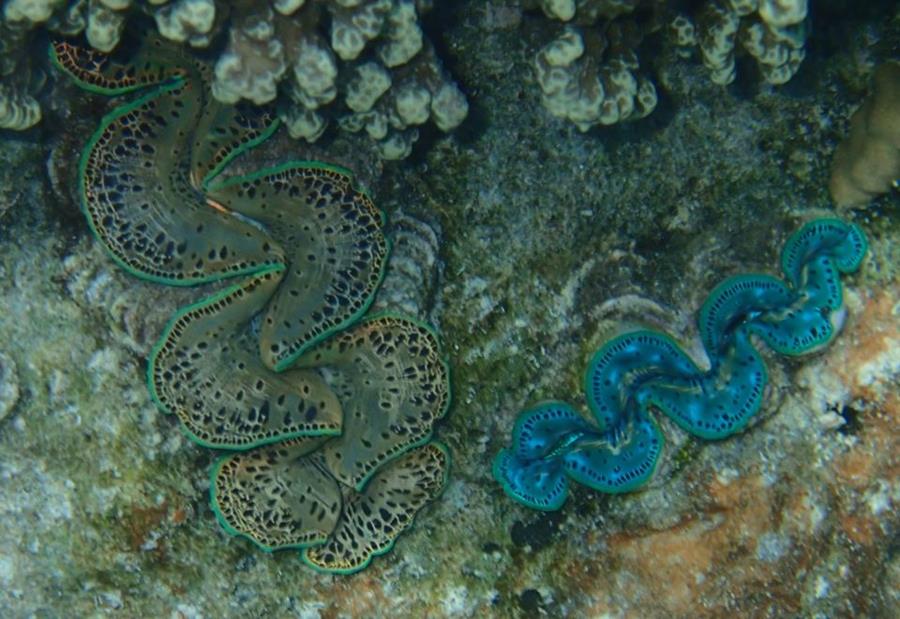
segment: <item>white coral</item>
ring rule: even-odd
[[[177,42],[189,41],[193,46],[206,46],[209,41],[208,36],[215,21],[216,11],[214,0],[176,0],[176,2],[167,5],[158,10],[154,15],[160,34],[164,37]]]
[[[274,37],[274,30],[268,20],[271,16],[262,15],[249,18],[239,26],[232,27],[228,46],[215,65],[212,91],[215,98],[225,103],[234,103],[243,98],[258,104],[271,102],[277,96],[277,84],[287,69],[282,43]]]

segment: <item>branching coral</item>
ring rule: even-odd
[[[900,180],[900,61],[889,61],[879,67],[874,76],[872,92],[850,119],[850,134],[839,146],[835,153],[829,187],[832,199],[840,207],[864,205],[878,195],[886,192]]]
[[[259,105],[275,100],[281,90],[281,117],[293,137],[315,142],[331,124],[350,132],[362,132],[375,141],[382,156],[388,159],[406,158],[418,136],[418,127],[430,122],[444,133],[461,124],[468,111],[467,99],[446,72],[420,27],[420,13],[431,3],[413,0],[273,0],[269,2],[251,2],[247,0],[158,0],[146,5],[123,0],[10,0],[4,7],[2,27],[15,32],[16,44],[4,42],[12,36],[0,33],[0,49],[17,50],[9,56],[28,62],[22,43],[29,30],[41,25],[52,31],[69,36],[84,32],[90,46],[106,53],[117,47],[129,16],[142,13],[153,16],[161,37],[195,47],[205,47],[227,27],[225,49],[216,61],[212,92],[218,100],[229,104],[245,99]],[[26,87],[0,74],[0,126],[22,129],[40,120],[40,109]]]
[[[698,326],[710,368],[701,370],[671,337],[655,331],[634,331],[615,338],[603,345],[589,363],[584,384],[593,422],[586,420],[565,402],[549,402],[522,412],[516,422],[510,447],[502,450],[494,460],[494,476],[510,497],[533,509],[552,510],[560,508],[568,495],[568,479],[602,492],[629,492],[642,486],[653,475],[665,441],[651,411],[662,413],[687,432],[704,439],[720,439],[742,430],[763,405],[768,378],[765,364],[752,339],[759,338],[775,351],[790,356],[810,353],[830,344],[846,319],[840,275],[857,269],[868,248],[860,227],[825,218],[807,224],[789,238],[782,253],[782,268],[786,282],[768,275],[752,274],[733,277],[716,286],[699,312]]]
[[[63,43],[54,45],[54,62],[87,89],[111,95],[136,91],[136,98],[107,114],[84,150],[80,167],[80,192],[90,228],[118,264],[140,278],[167,285],[192,285],[236,278],[237,282],[175,313],[150,355],[147,378],[152,399],[165,411],[178,417],[187,436],[202,446],[234,451],[217,463],[212,472],[212,506],[227,532],[245,536],[264,549],[304,548],[303,561],[318,570],[345,574],[365,568],[374,556],[387,552],[421,507],[438,495],[446,483],[450,455],[431,437],[433,424],[446,413],[449,400],[448,370],[434,331],[410,318],[388,314],[363,318],[381,282],[388,254],[383,215],[343,169],[311,162],[292,162],[221,180],[229,161],[269,137],[279,122],[263,107],[221,104],[209,96],[209,68],[184,56],[165,42],[147,39],[133,67],[117,66],[107,57]]]

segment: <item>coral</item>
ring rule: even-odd
[[[83,31],[92,48],[108,53],[117,46],[120,40],[131,4],[129,0],[12,0],[4,5],[3,20],[7,25],[25,31],[40,25],[45,25],[54,32],[67,36],[77,34]],[[22,48],[18,52],[25,55],[28,49]]]
[[[431,120],[441,131],[450,131],[461,123],[469,110],[465,97],[444,71],[432,47],[424,38],[418,22],[418,6],[411,0],[373,0],[365,2],[307,3],[288,18],[274,15],[274,27],[286,41],[286,56],[293,67],[288,93],[291,103],[281,114],[293,137],[314,141],[322,134],[331,120],[335,120],[340,128],[354,133],[363,131],[376,142],[383,158],[398,159],[408,156],[418,136],[417,127]],[[328,14],[331,20],[330,38],[323,36],[317,28]],[[371,45],[375,51],[371,58],[364,58],[361,53]]]
[[[14,24],[6,24],[0,21],[0,128],[19,130],[30,128],[41,120],[41,110],[38,102],[33,95],[39,85],[32,74],[30,63],[27,58],[20,57],[16,52],[24,45],[27,38],[26,30]],[[6,8],[14,14],[25,7],[15,8],[13,4],[8,4]]]
[[[544,510],[557,510],[567,498],[569,478],[601,492],[629,492],[642,486],[655,471],[664,439],[650,411],[655,408],[688,433],[706,439],[722,439],[743,429],[762,406],[768,377],[765,364],[750,336],[764,340],[774,351],[791,356],[807,354],[827,346],[841,329],[846,314],[839,274],[857,270],[867,250],[867,241],[859,227],[824,218],[806,224],[788,239],[782,253],[782,270],[787,283],[767,275],[741,275],[725,280],[712,291],[700,311],[698,325],[709,368],[702,371],[671,337],[655,331],[636,331],[617,336],[602,346],[589,363],[584,385],[594,423],[585,420],[564,402],[550,402],[522,412],[515,423],[511,446],[496,455],[493,474],[509,496],[528,507]]]
[[[79,169],[80,194],[91,230],[116,262],[135,276],[161,284],[187,286],[239,277],[238,281],[175,312],[150,354],[147,377],[150,394],[161,410],[177,416],[186,435],[202,446],[239,452],[224,458],[213,468],[212,499],[214,510],[227,531],[247,537],[262,548],[305,548],[304,561],[316,569],[336,573],[354,573],[391,548],[397,536],[410,526],[417,511],[446,486],[449,456],[443,446],[431,441],[432,425],[446,413],[449,400],[448,368],[433,330],[411,319],[384,313],[361,320],[381,283],[388,252],[383,215],[344,169],[311,162],[292,162],[221,180],[227,163],[269,137],[279,122],[262,107],[222,105],[207,95],[208,68],[158,40],[148,40],[137,55],[137,67],[120,67],[64,42],[54,45],[54,62],[88,90],[109,94],[137,90],[136,97],[109,113],[86,145]]]
[[[39,104],[32,96],[14,89],[0,82],[0,128],[22,130],[34,126],[41,118],[41,112]]]
[[[112,9],[108,4],[112,4],[101,0],[90,0],[88,5],[87,22],[85,34],[89,44],[95,49],[102,52],[111,52],[118,44],[125,25],[125,14]],[[127,3],[122,3],[121,9],[127,8]]]
[[[805,56],[805,52],[807,0],[710,0],[696,16],[697,39],[703,63],[709,70],[712,81],[723,85],[731,83],[735,78],[735,56],[737,43],[755,59],[764,80],[772,84],[784,84],[792,78]],[[685,16],[675,18],[684,21]]]
[[[592,23],[600,19],[612,19],[620,15],[633,11],[639,4],[641,0],[538,0],[536,4],[540,6],[544,13],[549,17],[563,21],[569,21],[575,18],[584,23]],[[534,5],[534,2],[525,2],[526,6]]]
[[[278,8],[272,20],[274,28],[284,42],[285,55],[292,68],[288,93],[291,103],[282,112],[281,117],[293,137],[314,141],[320,137],[330,122],[336,122],[341,129],[352,132],[362,132],[375,141],[384,159],[399,159],[408,156],[418,136],[417,127],[430,121],[442,131],[450,131],[462,122],[468,110],[466,99],[454,82],[446,75],[431,45],[425,40],[418,22],[419,5],[411,0],[361,0],[357,2],[308,2],[286,17],[289,7]],[[330,36],[322,36],[322,26],[330,20]],[[371,47],[375,53],[364,59],[363,51]]]
[[[633,73],[639,68],[637,57],[629,45],[621,45],[628,37],[615,35],[619,32],[614,24],[605,35],[589,31],[590,38],[586,46],[583,33],[571,26],[562,35],[539,51],[535,59],[537,80],[543,94],[542,101],[552,115],[573,121],[582,132],[597,124],[609,125],[627,120],[643,118],[655,108],[657,101],[656,89],[650,81]]]
[[[194,47],[206,47],[209,42],[209,34],[213,27],[216,15],[216,7],[213,0],[177,0],[158,9],[154,14],[158,30],[163,37],[170,40],[180,42],[187,41]]]
[[[33,22],[42,22],[48,20],[55,10],[59,8],[65,4],[65,0],[10,0],[4,4],[3,12],[6,19],[12,22],[28,21]]]
[[[840,207],[864,205],[878,195],[889,191],[900,179],[900,62],[888,61],[875,70],[872,91],[857,111],[851,116],[849,135],[836,149],[832,166],[829,190],[833,201]]]
[[[566,29],[536,54],[535,67],[544,106],[555,116],[571,120],[582,132],[597,124],[609,124],[643,117],[653,111],[657,101],[656,90],[649,78],[641,74],[637,50],[644,38],[660,33],[681,58],[690,56],[693,48],[699,46],[700,56],[714,83],[725,85],[734,81],[736,45],[755,59],[764,80],[772,84],[783,84],[793,77],[805,55],[807,1],[800,0],[708,0],[689,15],[674,12],[666,0],[521,0],[524,8],[540,8],[548,17],[568,23]],[[668,28],[660,28],[661,20],[668,20]],[[634,13],[639,8],[648,9],[643,13]]]
[[[287,70],[282,43],[275,36],[275,31],[271,20],[273,13],[269,11],[265,14],[252,13],[238,17],[229,33],[229,44],[216,63],[215,70],[215,78],[212,84],[212,93],[220,101],[226,103],[234,103],[243,98],[262,105],[271,101],[277,96],[277,84]]]
[[[207,47],[216,34],[227,28],[227,44],[215,63],[212,93],[220,102],[231,103],[246,100],[262,106],[281,96],[280,114],[292,137],[312,142],[320,138],[330,124],[351,132],[364,132],[386,160],[407,157],[418,137],[418,127],[430,122],[445,133],[461,124],[468,111],[467,99],[445,71],[420,26],[420,14],[431,3],[413,0],[278,0],[267,3],[218,0],[177,0],[139,4],[124,0],[16,0],[6,3],[0,27],[18,31],[16,44],[5,45],[0,29],[0,49],[16,50],[8,56],[28,64],[28,55],[23,52],[29,32],[40,25],[65,37],[84,33],[91,48],[106,53],[117,47],[130,15],[140,13],[152,15],[162,38],[200,48]],[[5,85],[0,80],[0,123],[10,128],[22,129],[41,119],[37,102],[22,85]]]
[[[807,12],[807,0],[759,0],[759,14],[763,21],[773,27],[783,27],[795,24],[805,19]],[[736,6],[740,4],[740,0],[736,2],[732,0],[732,4]],[[751,3],[747,0],[742,0],[746,5]]]

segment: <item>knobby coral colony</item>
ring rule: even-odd
[[[220,181],[220,174],[230,160],[267,138],[278,123],[265,108],[223,105],[208,97],[209,67],[182,56],[160,40],[148,39],[130,66],[119,66],[106,56],[61,42],[52,47],[52,61],[90,91],[112,95],[134,92],[138,95],[107,115],[85,148],[80,167],[80,191],[90,227],[118,264],[140,278],[167,285],[196,285],[235,277],[237,282],[175,313],[152,353],[148,369],[149,390],[160,408],[177,416],[187,435],[202,446],[233,451],[216,462],[212,472],[212,507],[227,532],[248,538],[264,549],[301,548],[306,564],[324,572],[351,573],[366,567],[373,556],[387,552],[421,507],[440,493],[446,481],[450,455],[440,443],[430,440],[433,423],[445,414],[449,399],[448,370],[434,332],[411,319],[385,314],[362,318],[381,281],[388,252],[381,213],[342,169],[317,163],[293,162]]]
[[[90,47],[107,54],[121,45],[128,24],[142,33],[149,29],[145,17],[152,17],[160,37],[181,46],[208,49],[213,41],[227,40],[209,78],[212,96],[224,104],[242,100],[265,105],[279,98],[279,115],[290,136],[315,143],[331,125],[342,131],[365,134],[383,159],[394,160],[409,156],[423,126],[431,124],[444,133],[455,129],[468,114],[466,97],[443,67],[440,59],[421,26],[421,16],[430,9],[431,0],[152,0],[146,3],[127,0],[6,0],[0,10],[0,128],[24,130],[40,122],[39,81],[29,50],[36,29],[43,28],[60,38],[83,34]]]
[[[767,379],[766,365],[750,338],[756,336],[778,353],[791,356],[807,354],[827,346],[841,329],[845,316],[839,274],[856,271],[867,250],[867,240],[858,226],[833,219],[821,219],[808,223],[790,237],[782,251],[782,268],[786,282],[766,274],[746,274],[727,279],[714,289],[701,309],[698,322],[701,338],[710,366],[702,371],[674,340],[662,333],[646,330],[627,333],[609,341],[593,356],[585,377],[585,392],[594,423],[587,421],[565,402],[548,402],[522,412],[516,421],[510,446],[497,454],[492,472],[510,497],[531,508],[556,511],[566,500],[569,479],[606,493],[630,492],[641,487],[654,473],[664,440],[650,409],[658,410],[690,434],[705,439],[722,439],[742,430],[762,406]]]

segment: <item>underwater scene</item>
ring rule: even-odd
[[[900,5],[886,0],[0,0],[0,619],[103,617],[185,619],[216,618],[890,618],[900,616]]]

